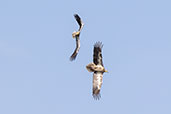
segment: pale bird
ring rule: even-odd
[[[96,42],[94,45],[93,61],[93,63],[88,64],[86,67],[89,72],[94,72],[93,75],[93,93],[92,93],[94,98],[96,99],[100,99],[101,95],[100,94],[100,90],[102,85],[103,73],[105,72],[109,72],[104,68],[102,58],[102,46],[103,48],[102,42]]]

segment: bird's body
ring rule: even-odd
[[[91,63],[86,66],[86,67],[89,72],[99,71],[100,72],[105,72],[106,71],[104,67],[100,65],[96,65],[93,63]]]
[[[93,63],[88,64],[86,67],[89,72],[94,72],[93,75],[93,96],[95,99],[99,99],[101,97],[100,94],[100,90],[102,85],[103,73],[108,71],[106,70],[105,69],[103,65],[102,56],[102,48],[103,46],[101,42],[96,42],[98,43],[95,43],[94,47],[93,62]]]
[[[76,39],[76,46],[75,50],[71,56],[70,59],[71,61],[75,60],[76,57],[79,51],[80,47],[80,33],[84,25],[83,22],[82,22],[80,17],[76,14],[74,16],[76,20],[79,25],[79,27],[78,31],[74,31],[72,34],[72,37]]]

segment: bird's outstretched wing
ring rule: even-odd
[[[94,72],[93,77],[93,95],[94,99],[99,100],[101,96],[100,94],[100,90],[102,85],[103,73],[101,72]]]
[[[79,25],[80,26],[78,31],[82,31],[81,30],[83,26],[83,23],[81,19],[78,14],[74,14],[74,16],[76,20]]]
[[[75,60],[76,57],[79,51],[80,47],[80,41],[79,36],[76,36],[76,46],[75,50],[71,56],[70,59],[71,61]]]
[[[102,42],[96,42],[94,45],[94,50],[93,57],[93,61],[95,65],[102,65],[103,67],[102,54],[102,46],[103,48]]]

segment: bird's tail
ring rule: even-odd
[[[89,72],[94,72],[95,70],[94,71],[95,64],[93,63],[91,63],[87,65],[86,68]]]

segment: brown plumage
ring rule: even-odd
[[[103,67],[102,56],[102,46],[103,48],[102,42],[97,42],[96,44],[95,42],[94,48],[93,61],[96,65],[102,65]]]
[[[79,39],[80,33],[84,25],[81,19],[78,15],[79,14],[75,14],[74,16],[76,20],[79,25],[79,28],[77,32],[74,31],[72,34],[72,37],[76,39],[76,46],[75,50],[71,56],[70,59],[71,61],[75,60],[76,57],[79,51],[80,47],[80,37]]]
[[[81,19],[78,14],[74,14],[74,16],[76,20],[79,25],[80,26],[78,31],[82,31],[81,30],[83,26],[83,23]]]
[[[71,61],[75,60],[76,57],[79,51],[80,47],[80,41],[79,36],[76,36],[76,46],[75,50],[71,56],[70,59]]]
[[[96,99],[100,99],[101,95],[100,94],[100,90],[102,85],[103,73],[108,71],[106,70],[105,69],[103,65],[102,56],[102,48],[103,46],[101,42],[97,42],[96,44],[95,42],[94,48],[93,59],[93,63],[88,64],[86,67],[89,72],[94,72],[93,75],[93,97]]]

